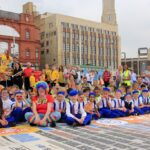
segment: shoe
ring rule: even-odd
[[[50,126],[54,128],[55,126],[56,128],[56,122],[54,121],[52,121]]]
[[[79,126],[80,125],[76,122],[74,122],[72,126],[75,127]]]
[[[10,127],[15,127],[16,125],[16,123],[12,122],[10,123],[9,124]]]

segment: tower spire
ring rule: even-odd
[[[115,0],[103,0],[103,10],[101,20],[102,23],[104,23],[112,25],[117,25],[116,17],[115,6]]]

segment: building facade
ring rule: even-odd
[[[40,48],[40,31],[34,24],[34,19],[33,15],[30,15],[26,13],[16,14],[18,13],[9,12],[1,10],[0,11],[0,49],[1,53],[4,51],[8,50],[10,54],[11,54],[18,57],[21,63],[31,62],[34,65],[40,66],[40,53],[41,55]]]
[[[34,19],[35,25],[40,28],[41,40],[41,62],[44,67],[45,62],[51,65],[53,64],[64,65],[87,65],[103,67],[107,67],[111,69],[116,69],[121,62],[120,51],[120,38],[118,32],[118,28],[116,20],[115,5],[115,0],[103,0],[103,8],[102,23],[96,22],[91,21],[79,18],[57,14],[46,13],[39,16],[34,9],[32,9],[36,7],[29,7],[29,3],[24,5],[24,12],[28,12],[35,15]]]

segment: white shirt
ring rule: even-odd
[[[119,100],[115,98],[115,100],[114,98],[111,102],[112,108],[118,108],[124,107],[125,105],[124,101],[120,99]],[[115,106],[115,101],[116,103],[116,107]]]
[[[132,83],[137,81],[136,77],[136,73],[133,72],[131,75],[131,81]]]
[[[108,107],[107,102],[107,100],[104,98],[102,98],[100,108],[103,108]],[[108,98],[108,102],[111,104],[111,98]]]
[[[148,97],[146,98],[145,98],[142,96],[140,96],[139,99],[141,103],[146,104],[147,104],[149,100],[148,101]]]
[[[140,98],[136,100],[133,98],[134,106],[137,107],[138,107],[143,103],[141,98]]]
[[[8,110],[8,111],[12,110],[12,106],[16,103],[12,102],[9,98],[6,100],[2,100],[3,105],[3,109]]]
[[[70,103],[72,107],[73,107],[73,103],[74,105],[74,110],[75,114],[76,114],[80,113],[82,117],[86,117],[87,114],[86,113],[84,110],[82,104],[81,106],[80,103],[77,101],[76,101],[75,105],[70,99],[70,102],[69,101],[66,105],[66,115],[69,117],[75,118],[74,114],[72,114],[70,107]],[[78,106],[80,105],[80,107]]]
[[[60,102],[57,100],[55,100],[54,104],[55,102],[55,111],[59,111],[61,109],[65,109],[66,105],[66,104],[65,100],[64,100]],[[59,108],[60,106],[61,105],[61,108]],[[62,104],[60,104],[60,103],[61,103]]]

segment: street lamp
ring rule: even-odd
[[[126,52],[121,52],[121,55],[122,53],[124,57],[123,57],[126,65]]]

